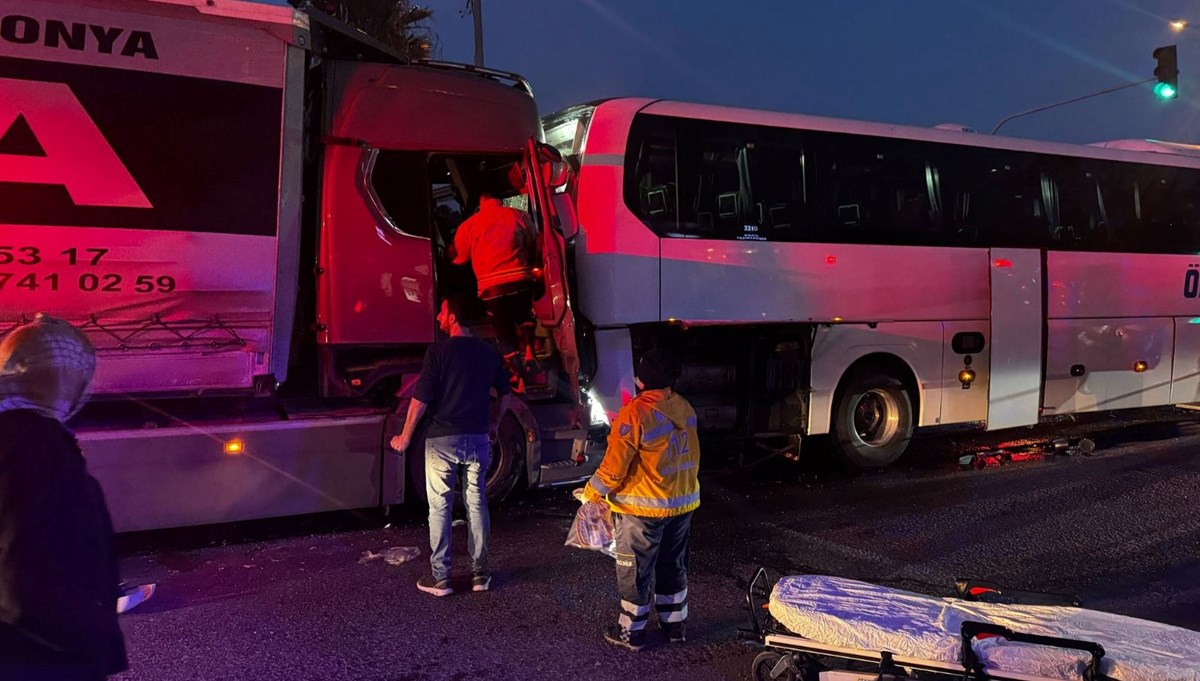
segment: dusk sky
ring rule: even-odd
[[[1200,2],[1113,0],[781,0],[667,2],[657,0],[484,0],[486,64],[519,73],[530,79],[544,114],[574,103],[612,96],[646,96],[927,126],[945,122],[961,123],[986,133],[1007,114],[1154,75],[1153,48],[1175,42],[1179,47],[1181,97],[1169,102],[1158,101],[1147,85],[1008,122],[1002,132],[1007,135],[1085,142],[1122,138],[1154,138],[1200,144]],[[470,63],[473,55],[472,21],[459,16],[466,0],[431,0],[440,59]],[[1167,22],[1180,16],[1195,26],[1173,33]]]

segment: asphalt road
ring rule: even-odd
[[[133,668],[119,679],[387,680],[486,679],[745,679],[755,651],[734,636],[746,616],[742,600],[747,577],[761,564],[777,575],[811,572],[837,575],[948,596],[957,577],[992,579],[1019,588],[1076,592],[1088,607],[1200,629],[1200,439],[1194,426],[1107,424],[1095,456],[1060,457],[979,470],[960,470],[946,448],[982,446],[969,438],[916,442],[910,463],[879,474],[856,476],[820,471],[798,477],[796,468],[771,462],[747,471],[710,470],[703,480],[702,506],[694,520],[688,644],[671,647],[652,637],[653,649],[634,654],[603,643],[600,628],[616,616],[613,565],[608,557],[562,546],[575,504],[565,491],[535,494],[493,512],[494,591],[475,595],[461,578],[454,595],[440,600],[416,591],[414,582],[428,567],[426,530],[419,516],[400,517],[387,529],[371,518],[321,519],[284,524],[289,537],[188,549],[188,545],[231,539],[229,529],[126,539],[125,577],[159,582],[155,598],[122,617]],[[391,546],[419,546],[422,557],[397,567],[359,557]],[[465,556],[465,528],[456,528],[455,556]]]

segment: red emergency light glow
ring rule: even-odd
[[[826,255],[825,261],[827,265],[834,265],[838,262],[836,256],[832,255]]]
[[[1013,267],[1013,262],[1008,259],[996,259],[994,262],[994,266],[998,268],[1009,268]]]

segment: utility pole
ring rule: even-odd
[[[483,27],[483,21],[481,4],[482,0],[469,0],[471,13],[473,18],[474,28],[474,65],[478,67],[484,67]]]
[[[993,135],[1006,123],[1014,119],[1053,108],[1106,94],[1141,85],[1157,80],[1157,78],[1149,78],[1149,79],[1133,82],[1081,96],[1038,107],[1028,110],[1012,114],[1002,120],[995,126],[991,132]]]

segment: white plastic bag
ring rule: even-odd
[[[612,514],[607,504],[603,502],[588,502],[581,505],[576,513],[564,545],[583,549],[599,551],[615,559],[615,534]]]

